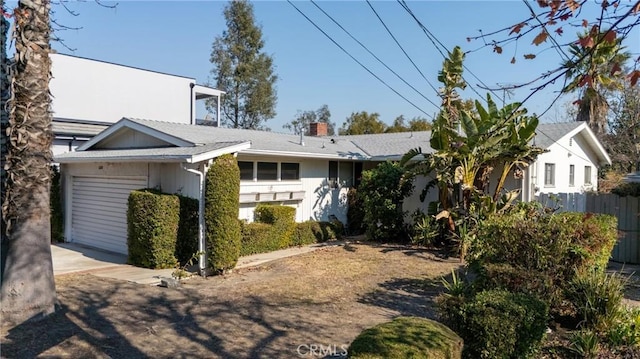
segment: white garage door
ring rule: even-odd
[[[127,254],[127,210],[128,196],[131,191],[147,187],[147,178],[95,177],[73,177],[72,218],[72,241],[78,243],[120,253]]]

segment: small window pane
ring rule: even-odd
[[[281,179],[284,180],[299,180],[300,178],[299,163],[281,163]]]
[[[240,179],[243,180],[253,180],[253,166],[254,166],[253,162],[238,161],[238,165],[240,170]]]
[[[555,164],[545,164],[545,185],[548,186],[553,186],[555,183]]]
[[[588,184],[592,184],[591,177],[591,166],[585,166],[584,177],[584,183],[590,185]]]
[[[349,187],[353,185],[353,162],[340,162],[339,165],[339,173],[340,183],[342,186],[346,186]]]
[[[336,161],[329,161],[329,167],[328,180],[329,184],[332,188],[337,186],[338,170],[338,162]]]
[[[268,162],[258,162],[257,175],[257,180],[277,180],[277,163],[273,162],[274,163]]]
[[[574,165],[570,165],[569,174],[569,186],[574,186],[575,171],[575,167]]]

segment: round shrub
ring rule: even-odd
[[[209,267],[216,272],[224,272],[235,267],[239,258],[241,237],[241,228],[238,220],[239,208],[240,174],[236,158],[231,153],[216,158],[207,174],[205,189],[205,218],[207,249]]]
[[[474,298],[466,299],[447,296],[438,299],[441,318],[463,338],[465,343],[464,358],[527,358],[533,355],[543,339],[547,323],[548,309],[545,303],[529,295],[498,290],[491,290],[478,293]]]
[[[348,350],[350,358],[370,359],[379,358],[389,359],[400,358],[432,358],[437,359],[461,358],[463,345],[462,339],[450,329],[444,325],[435,321],[423,318],[413,317],[399,317],[390,322],[381,324],[363,331],[351,344]]]

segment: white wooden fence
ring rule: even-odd
[[[640,197],[621,197],[614,194],[574,193],[563,193],[554,195],[542,194],[538,197],[538,201],[546,206],[555,208],[559,207],[559,211],[569,211],[584,212],[608,214],[617,217],[618,221],[619,240],[612,253],[612,260],[619,262],[634,264],[640,264]]]

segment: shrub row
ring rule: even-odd
[[[255,213],[256,223],[243,223],[242,228],[242,236],[240,256],[269,252],[290,247],[310,244],[340,238],[343,228],[341,222],[322,222],[310,221],[299,223],[295,223],[295,208],[284,206],[262,204],[256,207]]]
[[[192,198],[164,193],[151,189],[134,191],[129,195],[127,216],[128,228],[128,236],[127,241],[129,257],[128,262],[133,265],[150,268],[170,268],[175,266],[177,262],[184,263],[197,251],[198,223],[198,201]]]
[[[476,284],[479,289],[503,289],[515,292],[529,293],[545,300],[556,317],[564,315],[575,315],[575,309],[566,299],[566,290],[577,274],[588,270],[604,271],[617,238],[617,229],[616,218],[612,216],[577,213],[563,213],[553,215],[525,210],[506,215],[495,215],[480,224],[475,241],[470,246],[467,260],[471,268],[479,274],[479,279]]]

